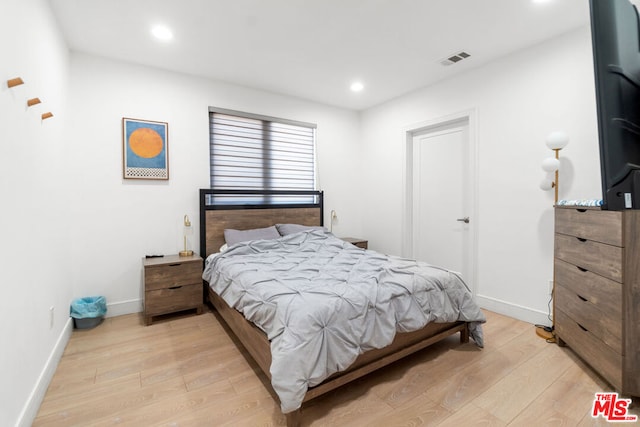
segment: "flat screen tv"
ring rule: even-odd
[[[628,0],[590,0],[592,44],[594,61],[600,157],[603,198],[603,209],[613,210],[640,209],[640,29],[638,13],[635,6]]]

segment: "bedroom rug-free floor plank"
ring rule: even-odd
[[[146,327],[140,314],[109,318],[93,330],[74,330],[33,426],[144,426],[151,425],[186,426],[284,426],[286,421],[268,388],[268,381],[235,340],[231,338],[216,313],[205,311],[203,315],[167,316]],[[611,389],[568,349],[546,343],[536,335],[532,325],[485,310],[488,320],[484,328],[486,348],[480,350],[472,343],[461,345],[456,335],[308,403],[302,411],[302,424],[308,426],[458,426],[462,425],[519,426],[543,425],[580,426],[607,425],[603,419],[593,419],[590,414],[595,393]]]

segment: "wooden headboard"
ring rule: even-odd
[[[292,223],[304,225],[323,225],[323,191],[285,191],[267,190],[263,191],[241,190],[222,190],[200,189],[200,255],[205,259],[212,253],[218,252],[220,247],[225,243],[224,234],[224,229],[232,229],[243,230],[266,227],[280,223]]]

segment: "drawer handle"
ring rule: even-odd
[[[584,238],[575,237],[579,240],[579,241],[584,243],[585,242],[588,240]]]
[[[580,324],[578,322],[577,324],[583,331],[588,332],[588,329],[587,329]]]
[[[589,270],[579,266],[576,266],[578,270],[584,273],[584,272],[588,272]]]
[[[585,298],[580,295],[577,295],[579,299],[585,302],[588,302],[588,299]]]
[[[577,212],[583,213],[587,212],[587,209],[576,209]]]
[[[180,266],[183,264],[179,263],[174,263],[176,264],[169,264],[170,267]]]
[[[173,290],[182,288],[182,285],[178,286],[169,287],[168,289]]]

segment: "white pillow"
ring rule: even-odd
[[[309,226],[297,224],[276,224],[275,226],[280,235],[284,236],[302,231],[319,229],[318,230],[328,231],[325,227],[321,226]]]
[[[261,240],[276,239],[281,237],[274,225],[269,227],[256,229],[245,230],[225,229],[224,234],[226,243],[230,246],[240,242],[255,240]]]

